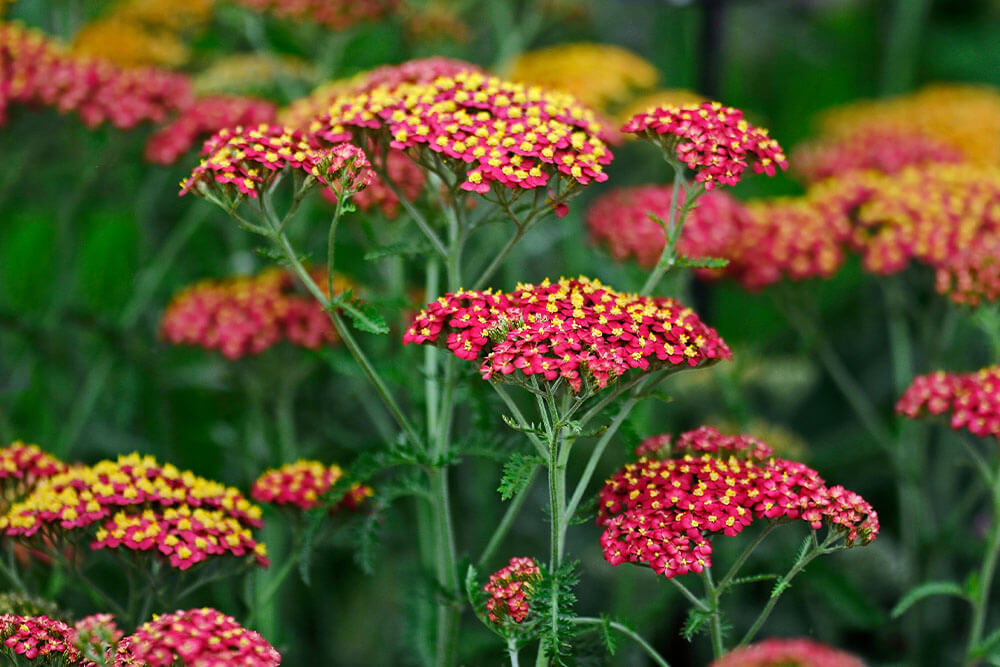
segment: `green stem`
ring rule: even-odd
[[[535,467],[524,486],[509,503],[505,513],[482,553],[477,561],[477,569],[482,569],[492,556],[512,525],[529,495],[539,468]]]
[[[507,648],[508,656],[510,661],[511,667],[519,667],[519,660],[517,643],[514,638],[507,638]]]
[[[975,654],[982,637],[989,608],[989,598],[996,569],[997,560],[1000,555],[1000,467],[985,478],[991,487],[991,494],[993,518],[986,542],[986,548],[979,573],[978,586],[978,595],[973,604],[973,616],[966,655],[966,664],[971,666],[979,662],[980,657]]]
[[[385,169],[373,165],[373,167],[381,179],[392,192],[394,193],[408,213],[413,219],[432,245],[436,253],[446,260],[449,254],[447,249],[441,239],[430,226],[427,220],[389,177]]]
[[[508,215],[514,222],[516,226],[516,231],[501,250],[493,259],[476,280],[473,289],[477,290],[482,289],[503,263],[513,249],[539,218],[540,209],[536,209],[530,213],[524,221],[520,221],[508,205],[502,204]]]
[[[631,639],[640,646],[653,661],[661,667],[670,667],[666,661],[653,647],[634,631],[623,624],[615,621],[609,621],[601,618],[583,617],[572,618],[573,623],[584,625],[607,625]]]
[[[692,603],[695,607],[704,612],[711,612],[711,607],[687,588],[686,586],[675,577],[672,577],[667,580],[677,588],[680,593]]]
[[[895,0],[887,32],[886,47],[881,75],[881,92],[886,95],[906,92],[914,86],[919,58],[922,51],[921,38],[931,5],[931,0]]]
[[[721,617],[721,612],[719,606],[719,601],[721,589],[715,586],[711,573],[711,568],[705,567],[700,574],[703,581],[708,601],[710,620],[710,632],[713,650],[713,654],[716,659],[720,658],[725,651],[722,628]]]
[[[777,522],[770,522],[766,527],[744,550],[718,584],[717,588],[722,594],[726,590],[746,561],[767,536],[779,525]]]

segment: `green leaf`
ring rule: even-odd
[[[897,618],[907,611],[913,604],[927,597],[938,595],[951,595],[963,599],[968,599],[965,589],[955,582],[941,581],[934,581],[921,584],[911,589],[896,605],[890,613],[892,618]]]
[[[335,296],[331,302],[331,306],[340,309],[351,321],[355,328],[366,333],[381,334],[389,334],[389,328],[385,320],[372,305],[355,298],[351,290],[347,290],[341,294]]]
[[[1000,660],[1000,627],[993,632],[978,643],[971,651],[971,657],[986,658],[991,662],[995,664]]]
[[[425,254],[431,247],[425,243],[399,242],[378,247],[366,253],[363,258],[367,261],[371,261],[381,259],[387,257]]]
[[[726,267],[731,261],[725,258],[705,257],[690,257],[682,255],[678,257],[676,265],[681,267],[696,268],[706,268],[717,269]]]
[[[524,489],[530,480],[536,467],[544,462],[539,456],[520,453],[513,453],[503,467],[503,474],[498,489],[502,500],[507,501]]]
[[[708,629],[708,623],[712,615],[695,607],[690,609],[681,631],[681,635],[690,643],[694,637]]]
[[[759,574],[757,575],[751,575],[732,579],[729,585],[732,586],[759,582],[778,579],[780,575],[774,574]]]
[[[115,314],[123,307],[131,292],[137,264],[138,230],[134,221],[119,214],[98,214],[90,224],[79,243],[76,253],[76,284],[82,305],[91,312],[109,316]]]
[[[56,231],[54,222],[48,217],[27,213],[22,213],[5,222],[5,229],[0,230],[0,284],[3,288],[0,292],[0,301],[22,314],[43,312],[50,302],[55,276],[55,243]]]
[[[600,618],[602,622],[599,628],[601,637],[607,650],[610,655],[615,655],[617,648],[617,635],[613,631],[611,624],[612,619],[605,614],[601,614]]]

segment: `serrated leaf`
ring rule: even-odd
[[[771,580],[778,579],[780,575],[774,574],[760,574],[734,578],[730,583],[730,586],[733,586]]]
[[[691,608],[689,611],[681,631],[681,634],[687,642],[691,642],[693,638],[707,629],[707,624],[711,617],[711,615],[697,608]]]
[[[372,261],[388,257],[425,254],[429,249],[429,246],[425,243],[399,242],[378,247],[366,253],[363,258],[367,261]]]
[[[602,622],[599,626],[601,637],[607,650],[610,655],[615,655],[617,648],[617,638],[611,625],[611,618],[604,614],[601,614],[600,618]]]
[[[891,618],[897,618],[908,610],[915,603],[927,597],[938,595],[950,595],[964,599],[968,599],[964,588],[955,582],[941,581],[933,581],[921,584],[909,590],[890,612]]]
[[[681,255],[677,258],[677,266],[691,268],[703,268],[718,269],[726,267],[731,261],[725,258],[707,257],[690,257]]]
[[[545,462],[540,457],[517,452],[510,456],[504,465],[502,477],[498,489],[502,500],[507,501],[522,491],[529,483],[537,466]]]
[[[389,334],[389,328],[385,320],[372,305],[355,298],[350,289],[332,299],[331,307],[336,307],[348,317],[355,328],[366,333],[381,334]]]

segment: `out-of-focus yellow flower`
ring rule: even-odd
[[[636,114],[645,112],[651,109],[669,106],[677,106],[702,103],[708,100],[704,97],[692,91],[685,89],[660,89],[641,96],[628,103],[616,116],[617,123],[624,124]]]
[[[758,418],[754,418],[744,427],[730,420],[721,418],[719,419],[710,419],[709,423],[723,432],[741,432],[767,443],[771,446],[775,454],[784,458],[801,459],[807,456],[808,447],[804,439],[796,432],[783,425]]]
[[[292,79],[300,81],[313,81],[316,77],[315,68],[305,60],[289,56],[281,56],[250,54],[237,54],[216,60],[205,69],[194,77],[195,91],[202,95],[227,93],[242,94],[258,90],[282,79]]]
[[[653,65],[634,53],[617,46],[593,43],[574,43],[555,46],[524,53],[515,60],[507,75],[511,80],[569,93],[591,108],[606,112],[610,108],[627,103],[636,91],[652,88],[659,78],[659,73]]]
[[[457,43],[467,43],[471,35],[470,27],[461,17],[453,4],[442,0],[431,0],[418,6],[411,3],[404,5],[401,13],[403,18],[405,29],[409,37],[416,42],[434,42],[444,40],[450,40]]]
[[[340,95],[356,89],[360,83],[364,81],[367,71],[352,77],[330,81],[322,84],[316,88],[308,95],[293,101],[286,107],[279,110],[276,121],[282,125],[306,131],[315,119],[328,111],[331,101]]]
[[[210,18],[214,0],[185,0],[179,3],[174,0],[124,0],[113,7],[110,13],[85,25],[76,35],[72,48],[75,53],[101,58],[123,66],[159,66],[176,67],[190,60],[190,51],[183,38],[183,34],[203,26]]]
[[[866,130],[885,128],[925,135],[957,149],[971,162],[983,165],[1000,165],[1000,91],[993,87],[955,84],[940,84],[927,87],[913,94],[885,100],[862,101],[827,111],[820,119],[820,131],[833,140],[845,138]]]
[[[116,18],[106,18],[86,24],[76,35],[72,48],[74,53],[103,59],[124,67],[139,66],[158,66],[177,67],[187,61],[190,55],[188,47],[176,34],[161,30],[152,31],[138,24]]]

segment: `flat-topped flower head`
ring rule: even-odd
[[[656,185],[639,185],[616,188],[596,199],[587,211],[586,220],[592,240],[606,247],[615,259],[621,260],[632,257],[644,268],[653,268],[662,253],[665,242],[665,233],[662,225],[650,218],[650,213],[668,222],[673,204],[672,187]],[[698,197],[697,204],[688,214],[678,247],[682,255],[730,258],[742,230],[748,226],[746,207],[724,191],[714,191]],[[714,276],[720,271],[699,269],[699,275]],[[684,196],[681,191],[678,204],[683,204]]]
[[[642,95],[628,103],[615,117],[620,125],[624,125],[633,117],[642,112],[649,112],[662,107],[700,104],[709,101],[701,95],[686,89],[660,89]]]
[[[991,366],[972,373],[948,373],[941,371],[915,377],[897,403],[896,412],[913,419],[929,415],[935,416],[950,413],[952,429],[966,429],[978,437],[1000,437],[1000,366]]]
[[[109,122],[117,128],[129,128],[146,121],[161,122],[169,113],[185,108],[194,99],[189,77],[168,70],[153,68],[122,68],[106,61],[70,53],[66,48],[37,30],[26,28],[18,23],[1,23],[0,28],[0,69],[3,73],[0,86],[0,125],[6,120],[5,109],[9,103],[53,108],[61,113],[75,112],[87,126],[94,127]]]
[[[194,345],[218,351],[231,360],[261,353],[282,341],[312,349],[338,341],[330,319],[316,300],[295,290],[295,278],[287,270],[274,268],[253,276],[203,281],[187,288],[174,297],[164,314],[161,324],[161,336],[171,344]],[[349,283],[335,276],[334,291],[342,291]],[[316,273],[317,285],[327,285],[325,273]]]
[[[659,144],[666,150],[676,154],[678,160],[696,172],[696,180],[709,190],[718,185],[736,185],[747,167],[751,165],[755,172],[773,176],[778,168],[787,169],[787,160],[778,142],[769,137],[767,131],[751,125],[744,119],[742,111],[716,102],[662,107],[635,115],[622,127],[623,132],[636,134]]]
[[[567,93],[592,109],[610,113],[612,106],[625,104],[637,91],[648,90],[656,84],[660,74],[653,65],[635,53],[616,45],[595,43],[569,43],[542,48],[520,54],[509,68],[508,76],[511,80]]]
[[[200,141],[225,128],[236,126],[254,127],[264,123],[273,122],[277,108],[272,102],[255,98],[226,95],[215,95],[200,98],[152,135],[147,142],[145,150],[145,159],[157,164],[173,164]]]
[[[323,495],[344,475],[342,469],[336,464],[328,466],[318,461],[300,460],[265,472],[254,482],[250,496],[257,501],[280,505],[292,505],[304,510],[311,509],[319,505]],[[337,508],[356,509],[363,500],[374,493],[370,487],[355,483],[338,504]]]
[[[866,667],[864,662],[850,654],[807,638],[770,638],[753,644],[737,648],[712,662],[709,667]]]
[[[482,590],[489,595],[486,601],[486,609],[489,620],[493,623],[499,625],[508,620],[514,623],[522,623],[530,611],[530,599],[535,587],[542,579],[542,573],[535,560],[529,557],[513,557],[505,567],[492,574]]]
[[[712,534],[735,536],[757,519],[806,521],[815,531],[826,524],[842,533],[846,546],[864,545],[876,538],[879,528],[877,514],[863,498],[839,486],[827,487],[816,471],[800,463],[772,457],[770,446],[746,435],[727,436],[708,426],[681,435],[671,449],[665,452],[662,438],[641,449],[659,454],[667,453],[671,458],[641,458],[613,475],[600,491],[598,524],[605,528],[600,541],[606,560],[614,566],[626,562],[640,563],[669,578],[711,567]]]
[[[211,608],[178,611],[155,617],[120,642],[114,663],[114,667],[126,667],[132,665],[145,665],[149,667],[168,667],[178,664],[194,667],[275,667],[281,663],[281,655],[258,633],[243,627],[233,618]]]
[[[34,481],[46,478],[65,471],[67,466],[55,457],[43,451],[38,445],[25,443],[18,440],[5,447],[0,448],[0,486],[8,480],[23,481],[30,486]]]
[[[0,617],[0,642],[17,657],[42,664],[59,664],[89,666],[94,664],[89,661],[84,660],[81,653],[74,645],[75,631],[64,622],[44,616],[22,616],[3,613]],[[6,651],[0,650],[0,656]]]
[[[276,16],[300,22],[314,22],[333,30],[344,30],[359,23],[378,20],[394,11],[400,4],[399,0],[237,0],[237,4],[259,12],[272,13]]]
[[[462,188],[483,194],[493,187],[527,189],[548,186],[553,176],[571,184],[586,184],[607,179],[604,169],[613,156],[599,136],[601,128],[590,111],[565,94],[509,82],[475,71],[467,71],[440,77],[429,83],[405,83],[395,86],[384,85],[363,93],[339,95],[332,103],[328,113],[312,126],[318,135],[330,141],[371,141],[405,151],[419,162],[441,160],[457,174]]]
[[[329,184],[338,180],[342,170],[349,169],[357,173],[356,178],[359,183],[364,183],[369,165],[360,149],[337,144],[330,148],[321,148],[304,133],[284,126],[262,124],[255,127],[237,127],[220,131],[204,142],[202,153],[205,157],[188,178],[181,183],[181,195],[194,191],[199,194],[217,185],[232,189],[245,196],[257,198],[259,192],[266,188],[281,171],[287,167],[299,170],[323,183]],[[350,150],[353,159],[348,161],[342,158]]]
[[[578,393],[584,383],[601,388],[618,377],[634,369],[644,372],[669,367],[695,367],[731,357],[729,348],[716,331],[703,323],[694,312],[672,299],[617,292],[595,280],[583,278],[520,285],[511,293],[466,290],[450,293],[427,305],[417,316],[403,337],[404,344],[429,342],[448,347],[457,357],[470,361],[479,360],[483,379],[523,381],[528,378],[549,381],[563,379]]]
[[[87,466],[78,466],[40,482],[24,500],[13,505],[0,520],[0,532],[17,539],[57,535],[66,531],[95,530],[91,549],[120,548],[157,553],[174,567],[183,570],[214,555],[248,556],[264,567],[267,563],[265,546],[253,538],[252,529],[260,526],[261,509],[250,503],[238,490],[169,465],[159,465],[153,457],[133,454]]]

